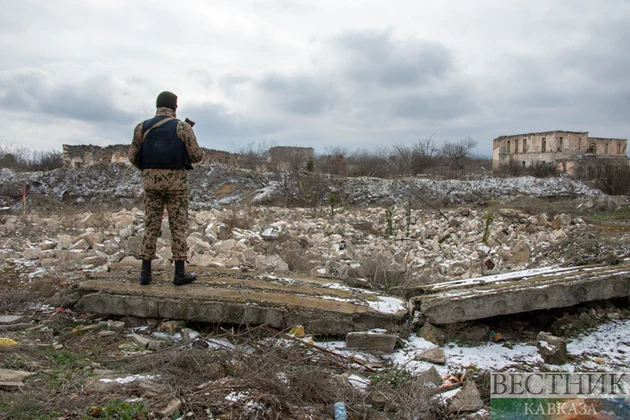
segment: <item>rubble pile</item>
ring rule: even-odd
[[[572,243],[587,233],[588,225],[581,218],[562,213],[551,217],[544,213],[532,215],[513,209],[503,209],[492,212],[465,208],[441,211],[439,215],[429,210],[375,208],[357,209],[337,209],[334,215],[316,215],[310,208],[247,207],[236,209],[191,211],[189,215],[188,258],[191,265],[254,270],[270,273],[300,272],[314,276],[342,278],[355,285],[389,287],[407,280],[416,283],[472,277],[525,268],[566,263],[572,256],[561,253],[564,244]],[[13,260],[35,268],[30,276],[42,275],[50,269],[60,272],[77,271],[106,271],[109,263],[137,261],[143,233],[143,211],[133,208],[111,213],[83,213],[75,215],[51,215],[5,216],[0,228],[3,247],[0,251],[0,260]],[[162,237],[158,240],[157,264],[169,264],[171,256],[168,222],[166,216],[162,225]],[[627,252],[621,244],[618,250],[607,250],[606,258],[627,258]]]

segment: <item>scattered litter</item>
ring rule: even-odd
[[[8,347],[13,346],[19,344],[18,342],[12,339],[8,338],[0,337],[0,347]]]

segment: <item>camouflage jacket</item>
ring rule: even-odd
[[[142,172],[142,183],[144,189],[179,190],[184,190],[188,189],[188,178],[187,171],[183,169],[144,169]],[[192,163],[197,163],[201,161],[203,157],[203,152],[197,142],[196,137],[192,128],[189,124],[178,120],[177,129],[177,135],[184,143],[189,158]],[[139,154],[143,141],[142,122],[135,127],[131,146],[128,153],[129,161],[137,168],[139,168]],[[156,116],[163,116],[176,117],[175,111],[165,107],[161,107],[157,109]]]

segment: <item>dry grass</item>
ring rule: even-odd
[[[255,207],[248,207],[240,209],[234,206],[230,206],[223,212],[219,218],[219,221],[223,223],[228,227],[230,233],[235,228],[247,230],[251,228],[255,221],[257,216]]]

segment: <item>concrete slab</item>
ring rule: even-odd
[[[0,316],[0,325],[7,325],[17,323],[21,321],[26,320],[26,317],[22,316],[8,315],[2,315],[4,316]]]
[[[244,273],[207,267],[189,267],[199,274],[199,279],[190,285],[179,287],[172,286],[172,268],[154,269],[153,282],[148,286],[140,286],[137,281],[139,266],[126,264],[110,265],[111,272],[99,274],[79,284],[76,290],[81,295],[74,309],[104,315],[134,316],[148,318],[162,318],[242,325],[268,325],[277,329],[283,329],[302,324],[308,333],[338,335],[375,328],[387,328],[401,323],[408,313],[406,302],[400,299],[360,289],[351,288],[337,281],[296,276],[278,277],[251,272]]]
[[[436,325],[446,324],[531,311],[573,306],[584,302],[630,296],[630,264],[616,266],[588,266],[564,268],[555,267],[543,269],[528,270],[498,275],[419,286],[414,289],[417,295],[411,299],[417,308],[428,317],[429,322]]]

